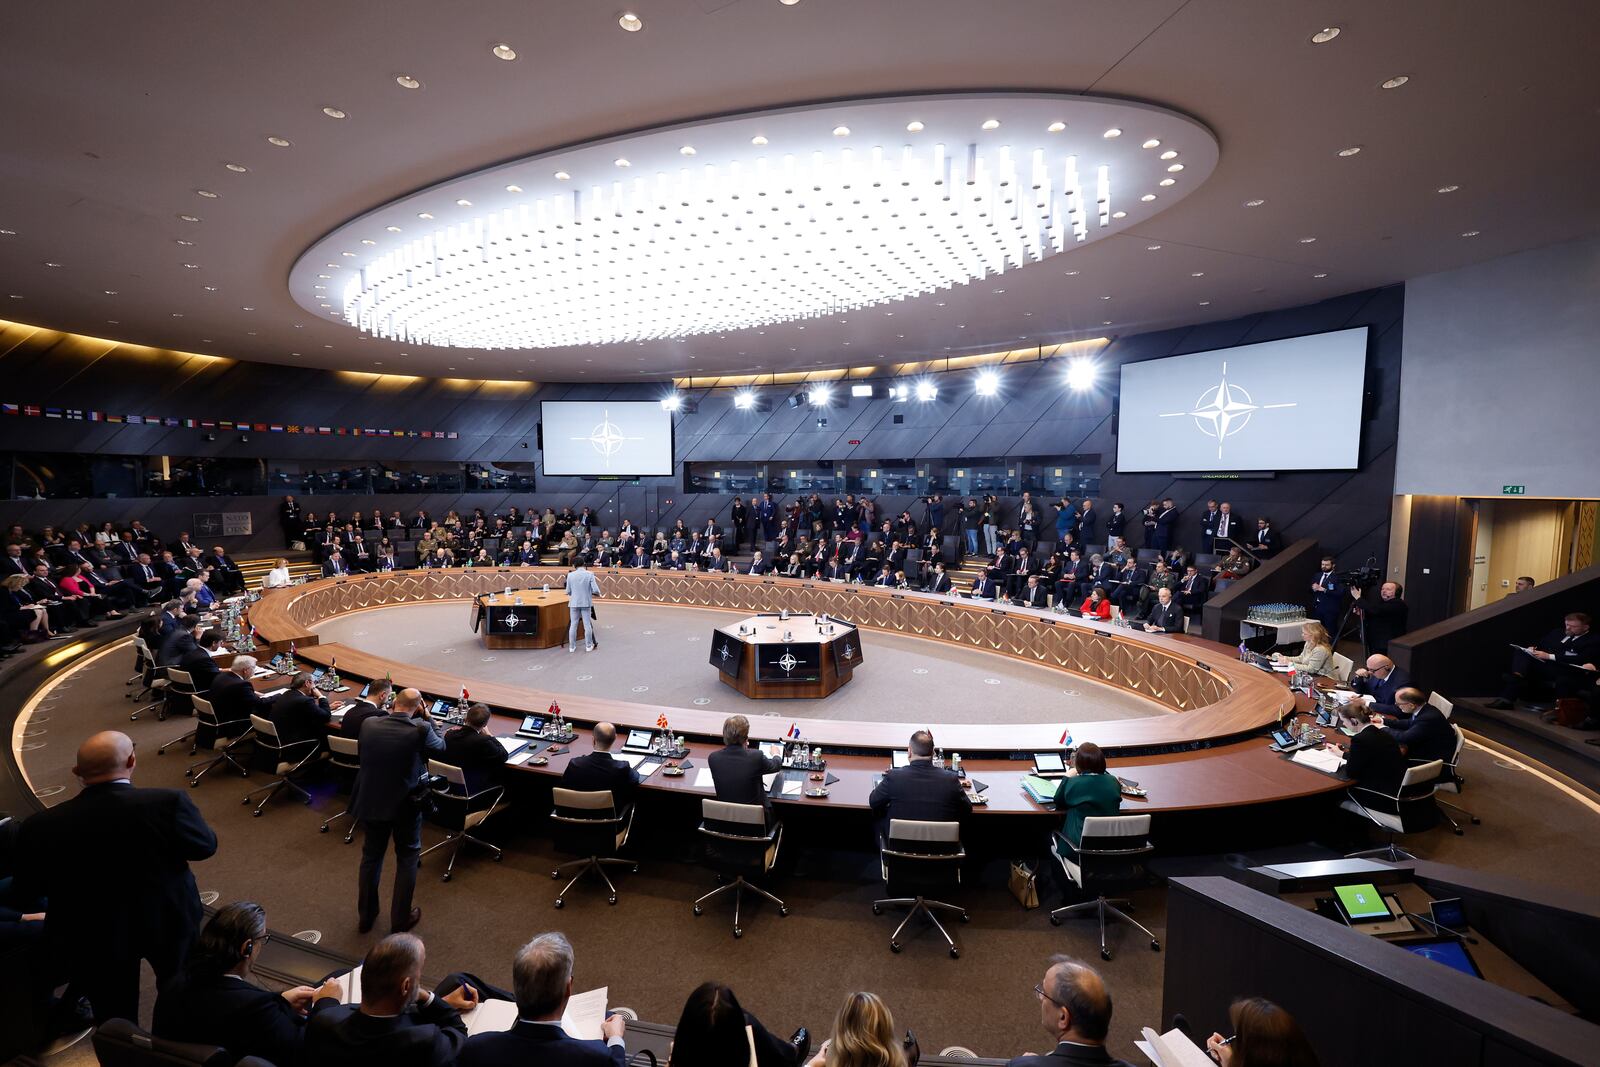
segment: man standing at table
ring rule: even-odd
[[[415,799],[429,756],[442,756],[446,746],[434,725],[418,690],[409,688],[399,692],[388,715],[371,717],[362,725],[359,741],[359,767],[350,802],[350,816],[363,826],[365,834],[358,886],[359,932],[368,933],[375,924],[379,905],[379,885],[385,850],[392,836],[397,863],[391,909],[391,932],[407,932],[420,921],[421,909],[412,906],[421,849],[421,811]]]
[[[593,574],[587,570],[585,558],[580,554],[575,558],[573,566],[566,579],[565,587],[569,600],[569,624],[567,646],[569,653],[576,651],[577,633],[581,621],[585,640],[585,652],[592,652],[596,646],[594,633],[593,598],[601,593],[598,584]]]

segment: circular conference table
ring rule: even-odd
[[[1150,717],[1099,722],[942,724],[932,709],[927,724],[946,751],[960,751],[968,774],[988,787],[980,814],[1039,814],[1045,811],[1019,788],[1034,752],[1060,750],[1063,728],[1078,742],[1093,740],[1107,752],[1112,771],[1138,782],[1148,796],[1126,802],[1128,812],[1181,812],[1275,803],[1333,793],[1349,784],[1290,762],[1271,750],[1261,732],[1309,702],[1289,691],[1285,680],[1240,662],[1232,648],[1184,636],[1152,634],[1120,626],[980,601],[810,580],[624,569],[597,571],[604,600],[756,614],[784,610],[847,620],[866,631],[878,630],[991,652],[1141,695],[1167,711]],[[329,578],[271,591],[250,610],[259,642],[277,652],[294,645],[301,660],[322,667],[337,659],[341,674],[357,678],[391,677],[396,685],[451,699],[465,686],[497,712],[490,731],[511,735],[524,715],[541,715],[557,696],[567,718],[577,723],[614,722],[620,729],[654,729],[663,714],[687,740],[696,766],[717,744],[724,718],[721,713],[546,691],[423,668],[335,643],[322,644],[314,626],[332,616],[402,604],[469,600],[513,586],[561,585],[566,572],[555,567],[414,570]],[[796,722],[808,744],[823,747],[834,782],[827,798],[774,796],[775,803],[863,809],[875,781],[908,738],[905,723],[800,718]],[[560,775],[568,759],[589,752],[588,734],[582,731],[567,754],[553,754],[546,765],[514,768],[529,775]],[[705,793],[693,773],[677,778],[656,773],[646,780],[646,789]],[[762,716],[751,721],[752,741],[780,741],[791,719]]]

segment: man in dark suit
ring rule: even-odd
[[[1010,1060],[1006,1067],[1130,1067],[1125,1062],[1112,1058],[1106,1050],[1105,1041],[1112,1015],[1112,1000],[1100,975],[1091,968],[1066,956],[1058,955],[1050,959],[1044,979],[1036,988],[1041,1010],[1041,1025],[1058,1042],[1053,1052],[1042,1054],[1028,1053]]]
[[[756,549],[749,567],[748,573],[752,575],[764,575],[771,571],[771,564],[765,560],[760,549]]]
[[[422,779],[429,754],[442,755],[445,747],[417,690],[408,688],[398,694],[389,715],[371,718],[363,725],[360,737],[360,765],[349,806],[351,817],[364,825],[365,834],[358,886],[358,912],[361,932],[368,932],[376,922],[379,903],[379,885],[384,853],[390,839],[394,841],[396,868],[390,920],[395,931],[409,930],[420,921],[421,910],[411,905],[420,857],[421,812],[412,797]]]
[[[1175,502],[1172,498],[1164,498],[1154,512],[1150,539],[1146,546],[1164,552],[1175,544],[1175,536],[1178,513]]]
[[[159,666],[177,666],[183,658],[198,648],[198,639],[204,631],[202,617],[196,613],[182,616],[174,630],[164,638],[155,660]]]
[[[925,579],[923,587],[924,591],[931,593],[942,594],[950,593],[951,583],[944,562],[939,560]]]
[[[1361,701],[1369,711],[1387,715],[1396,715],[1395,695],[1400,689],[1412,684],[1410,677],[1385,655],[1375,654],[1368,657],[1364,667],[1355,671],[1351,683],[1352,687],[1361,697]]]
[[[250,680],[258,663],[253,656],[236,656],[228,670],[222,671],[213,679],[207,698],[212,705],[219,722],[247,720],[250,714],[268,717],[273,700],[260,696]]]
[[[985,600],[995,600],[1001,591],[1001,587],[998,580],[987,571],[974,578],[971,588],[971,596],[976,599]]]
[[[190,675],[196,694],[205,697],[220,672],[214,655],[221,644],[222,634],[220,630],[213,628],[203,631],[195,649],[185,654],[176,665]]]
[[[542,1067],[623,1067],[628,1058],[624,1039],[625,1020],[621,1015],[608,1016],[602,1024],[603,1041],[574,1039],[559,1024],[572,992],[573,950],[567,938],[559,933],[539,934],[518,951],[512,968],[518,1021],[509,1031],[480,1033],[468,1039],[457,1060],[458,1067],[522,1067],[536,1064]]]
[[[1077,538],[1080,543],[1085,544],[1096,543],[1096,528],[1098,520],[1098,513],[1094,510],[1093,499],[1085,498],[1082,502],[1080,511],[1077,516]]]
[[[1269,518],[1263,517],[1257,519],[1257,530],[1250,538],[1248,547],[1253,554],[1262,559],[1269,559],[1281,548],[1281,539],[1273,527]]]
[[[614,806],[619,810],[631,801],[641,779],[638,771],[625,762],[614,758],[610,753],[617,737],[616,725],[602,721],[593,727],[591,738],[592,752],[569,760],[561,782],[564,788],[581,791],[594,791],[609,790],[612,794]]]
[[[344,738],[359,739],[361,726],[367,719],[385,714],[384,703],[392,689],[392,683],[387,679],[373,680],[367,688],[367,695],[347,710],[340,723],[339,734]]]
[[[1325,555],[1320,562],[1319,571],[1311,585],[1313,596],[1311,615],[1319,621],[1336,642],[1339,635],[1338,625],[1343,609],[1345,587],[1337,575],[1335,557]]]
[[[1208,554],[1214,554],[1218,519],[1220,514],[1218,502],[1214,499],[1207,502],[1206,509],[1201,518],[1201,527],[1200,552]]]
[[[440,761],[461,769],[465,776],[467,793],[474,794],[491,785],[508,758],[507,749],[487,731],[492,716],[489,708],[480,703],[470,705],[466,714],[464,724],[453,728],[444,735],[445,751]]]
[[[73,772],[84,786],[78,796],[26,819],[19,833],[15,894],[18,899],[48,898],[44,937],[48,957],[69,980],[69,996],[87,996],[97,1023],[113,1018],[139,1019],[140,959],[148,960],[160,982],[176,975],[199,931],[202,909],[189,863],[213,856],[217,839],[184,791],[134,788],[131,782],[136,763],[133,742],[124,733],[109,731],[93,735],[80,746]]]
[[[213,582],[219,586],[224,595],[245,591],[245,583],[241,570],[225,551],[222,545],[213,546],[211,554],[201,557],[204,565],[211,567],[213,572]]]
[[[1163,586],[1157,590],[1157,597],[1143,623],[1143,630],[1152,633],[1178,633],[1184,630],[1184,616],[1181,606],[1174,598],[1170,588]]]
[[[1422,691],[1413,687],[1406,687],[1397,691],[1395,701],[1397,716],[1395,720],[1381,722],[1404,749],[1407,757],[1411,762],[1427,762],[1437,759],[1449,761],[1454,758],[1456,739],[1450,723],[1439,709],[1428,703]]]
[[[341,576],[349,573],[349,569],[344,560],[341,552],[337,548],[332,551],[324,562],[321,569],[323,577]]]
[[[279,519],[285,545],[303,539],[305,533],[301,520],[301,509],[292,495],[285,495],[279,509]]]
[[[1185,570],[1185,576],[1180,587],[1179,596],[1181,607],[1186,615],[1194,616],[1200,613],[1211,589],[1208,580],[1199,574],[1196,566],[1190,563]]]
[[[1223,501],[1218,506],[1218,512],[1215,521],[1212,551],[1225,554],[1237,543],[1243,540],[1246,535],[1242,519],[1232,511],[1231,502]]]
[[[711,753],[708,758],[708,765],[712,773],[716,799],[739,804],[762,805],[770,810],[770,799],[761,777],[781,770],[781,758],[768,757],[748,747],[749,721],[744,715],[734,715],[725,720],[722,732],[724,747]]]
[[[1015,603],[1027,607],[1041,609],[1049,607],[1048,598],[1049,588],[1041,582],[1039,574],[1035,573],[1028,577],[1027,584],[1014,599]]]
[[[466,1041],[466,1027],[460,1013],[476,1006],[478,999],[471,986],[461,985],[445,997],[424,989],[421,978],[425,960],[424,944],[412,934],[396,933],[385,938],[367,952],[361,967],[361,1004],[340,1004],[320,1012],[308,1023],[305,1042],[307,1067],[446,1067],[456,1061]]]
[[[165,578],[152,561],[148,553],[141,553],[130,563],[121,564],[121,573],[130,580],[149,597],[157,597],[170,595]]]
[[[1402,597],[1403,589],[1399,582],[1387,581],[1381,584],[1376,597],[1366,596],[1359,585],[1352,586],[1353,609],[1363,620],[1363,634],[1368,653],[1387,653],[1390,640],[1408,632],[1408,606]]]
[[[1343,774],[1363,788],[1352,793],[1361,805],[1374,812],[1394,814],[1397,806],[1391,801],[1386,803],[1384,797],[1393,797],[1398,791],[1408,767],[1406,758],[1392,732],[1375,724],[1369,724],[1358,731],[1349,741]]]
[[[1552,689],[1557,697],[1574,696],[1595,676],[1580,668],[1600,662],[1600,636],[1592,631],[1590,615],[1575,611],[1564,617],[1562,628],[1548,633],[1536,645],[1515,650],[1512,655],[1512,666],[1501,694],[1490,706],[1498,708],[1512,708],[1517,699],[1526,697],[1530,684]]]
[[[970,804],[957,774],[933,764],[934,744],[932,734],[925,730],[918,730],[911,735],[909,742],[909,762],[907,766],[893,769],[886,773],[869,796],[869,807],[886,828],[889,820],[954,822],[970,811]]]
[[[277,728],[280,744],[288,745],[306,741],[317,741],[320,748],[325,739],[332,716],[329,700],[317,692],[311,673],[301,671],[294,675],[287,691],[275,698],[267,716]]]
[[[223,1047],[235,1058],[254,1056],[269,1060],[278,1067],[298,1067],[303,1064],[307,1018],[339,1004],[343,990],[339,981],[330,977],[317,987],[298,986],[276,994],[249,981],[253,961],[269,938],[264,911],[258,903],[243,901],[223,905],[206,925],[182,972],[161,988],[154,1010],[152,1032],[163,1039]]]

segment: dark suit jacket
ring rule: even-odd
[[[444,734],[445,753],[437,758],[446,763],[461,768],[465,775],[468,793],[477,793],[492,783],[509,756],[505,747],[495,738],[464,726],[457,726]]]
[[[280,743],[285,744],[314,739],[320,740],[326,736],[328,724],[331,720],[331,712],[326,698],[313,698],[291,689],[273,700],[268,717],[278,729]]]
[[[1449,761],[1454,754],[1456,741],[1454,731],[1440,710],[1430,705],[1426,705],[1409,719],[1390,726],[1389,731],[1398,743],[1405,746],[1408,759],[1414,762],[1426,762],[1438,759]]]
[[[557,1024],[519,1021],[509,1031],[481,1033],[469,1039],[457,1060],[458,1067],[529,1067],[536,1064],[540,1067],[622,1067],[627,1062],[624,1047],[608,1045],[598,1040],[581,1040],[570,1037]]]
[[[948,573],[932,572],[929,576],[923,587],[925,591],[932,593],[946,593],[950,591],[951,585]]]
[[[1343,773],[1366,789],[1391,796],[1397,792],[1407,768],[1407,760],[1390,730],[1368,725],[1352,736]],[[1374,810],[1393,811],[1393,805],[1383,805],[1365,792],[1356,794],[1362,804]]]
[[[1051,588],[1042,583],[1030,588],[1025,586],[1019,593],[1018,599],[1022,601],[1023,605],[1036,608],[1043,608],[1048,606],[1047,598]]]
[[[258,1056],[280,1067],[298,1067],[303,1064],[307,1017],[303,1017],[279,995],[231,975],[199,978],[182,973],[162,987],[155,1004],[152,1030],[159,1037],[176,1041],[221,1046],[236,1057]],[[335,998],[323,997],[311,1007],[310,1017],[339,1004]]]
[[[318,1013],[307,1025],[306,1062],[310,1067],[446,1067],[456,1061],[466,1041],[466,1027],[458,1012],[436,996],[426,1007],[414,1007],[396,1018],[379,1018],[362,1014],[356,1005],[336,1005]]]
[[[762,776],[781,770],[781,759],[774,757],[766,757],[757,750],[744,746],[729,745],[710,753],[707,761],[713,776],[716,799],[728,802],[753,805],[759,804],[770,809],[770,799],[762,781]]]
[[[1357,693],[1374,697],[1373,710],[1384,714],[1393,715],[1397,712],[1394,697],[1397,691],[1412,684],[1409,675],[1397,665],[1390,672],[1386,679],[1379,679],[1374,675],[1356,678],[1351,683],[1352,687]]]
[[[196,692],[202,695],[207,694],[211,686],[220,673],[216,660],[205,648],[197,647],[184,655],[177,665],[182,670],[186,671],[191,676]]]
[[[260,696],[251,683],[228,671],[220,673],[213,681],[207,696],[220,722],[244,720],[251,714],[269,718],[273,701]]]
[[[341,720],[338,732],[344,738],[359,739],[361,726],[369,718],[387,713],[369,700],[359,700],[347,710]]]
[[[49,898],[45,940],[55,956],[70,965],[140,956],[157,961],[176,951],[177,963],[200,929],[202,910],[189,862],[210,858],[217,849],[216,837],[185,792],[107,783],[84,788],[75,798],[27,818],[19,832],[15,894],[18,899]]]
[[[166,666],[178,665],[184,657],[198,648],[191,631],[179,626],[165,636],[156,658],[159,665]]]
[[[1535,647],[1541,650],[1554,654],[1557,662],[1571,665],[1595,662],[1600,659],[1600,631],[1592,630],[1567,642],[1564,630],[1557,628],[1541,639]]]
[[[583,756],[571,759],[564,772],[561,784],[563,788],[582,791],[611,790],[614,805],[619,810],[632,801],[635,789],[641,780],[639,773],[625,762],[614,758],[609,752],[591,752]]]
[[[369,719],[363,724],[360,735],[360,763],[349,806],[350,815],[357,821],[390,822],[414,814],[408,798],[426,770],[426,759],[441,757],[445,749],[444,741],[430,722],[391,714]]]
[[[1014,1058],[1007,1063],[1006,1067],[1131,1067],[1126,1062],[1111,1057],[1103,1045],[1086,1045],[1067,1042],[1061,1042],[1052,1052],[1042,1055],[1026,1055]]]
[[[1184,617],[1182,607],[1178,600],[1174,599],[1168,605],[1164,606],[1158,601],[1151,606],[1146,622],[1159,627],[1167,633],[1182,632]]]
[[[930,760],[914,760],[907,766],[890,770],[872,791],[869,804],[874,814],[881,818],[921,821],[954,822],[972,810],[958,777],[954,772],[935,767]]]

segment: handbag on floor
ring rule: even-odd
[[[1037,889],[1037,871],[1024,861],[1016,860],[1009,865],[1008,888],[1024,909],[1032,910],[1040,907]]]

